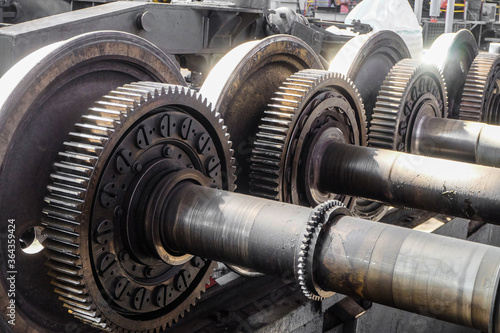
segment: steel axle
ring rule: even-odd
[[[500,126],[490,125],[482,123],[442,118],[428,117],[423,116],[416,125],[413,134],[411,151],[416,154],[430,156],[467,162],[496,167],[500,167],[500,146],[498,142],[500,135]]]
[[[500,182],[500,169],[458,162],[367,147],[357,147],[332,141],[322,146],[322,152],[318,151],[316,156],[324,156],[318,162],[314,161],[311,170],[310,177],[317,177],[317,183],[321,191],[358,196],[394,205],[419,209],[496,224],[500,222],[500,212],[499,208],[500,196],[497,186]]]
[[[488,246],[383,224],[351,217],[347,210],[330,201],[312,209],[200,186],[185,178],[174,186],[165,186],[166,182],[159,182],[150,198],[150,203],[157,207],[156,223],[145,232],[159,233],[166,251],[174,251],[180,254],[187,253],[238,265],[279,277],[294,275],[307,295],[317,300],[337,292],[362,297],[375,302],[491,332],[497,332],[497,292],[500,267],[500,249]]]
[[[500,135],[500,127],[469,121],[447,119],[448,113],[446,102],[446,89],[440,73],[434,66],[421,63],[415,60],[405,59],[394,66],[387,76],[379,94],[373,114],[373,119],[369,127],[369,146],[455,160],[497,167],[500,167],[500,147],[497,143],[497,139]]]

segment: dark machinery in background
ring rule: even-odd
[[[499,166],[497,84],[498,55],[479,54],[467,31],[450,35],[437,67],[410,60],[408,49],[398,36],[390,32],[375,33],[361,45],[356,56],[342,68],[324,69],[349,39],[322,31],[321,24],[280,9],[270,14],[264,1],[168,3],[118,2],[0,29],[0,135],[1,308],[5,309],[0,326],[4,332],[92,332],[102,330],[132,332],[188,332],[249,331],[332,332],[409,331],[498,332],[499,248],[463,239],[498,245],[499,197],[497,188],[500,178]],[[412,226],[427,219],[447,221],[437,232],[455,237],[449,238],[390,225]],[[382,218],[387,208],[380,203],[435,212],[394,211]],[[188,87],[179,67],[190,69],[192,89]],[[358,216],[382,219],[383,223],[352,217],[348,207]],[[396,312],[379,304],[423,315]],[[236,278],[227,266],[245,276]]]

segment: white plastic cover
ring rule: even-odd
[[[358,20],[371,26],[375,32],[382,30],[392,30],[400,35],[407,45],[414,59],[420,59],[422,54],[423,44],[422,33],[422,29],[412,9],[407,0],[364,0],[355,7],[346,17],[345,23],[351,24],[353,20]]]

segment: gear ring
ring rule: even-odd
[[[447,118],[446,87],[443,77],[434,65],[427,65],[411,59],[404,59],[394,66],[388,74],[380,90],[369,127],[368,134],[368,146],[377,148],[410,152],[412,148],[412,135],[414,126],[419,118],[425,115],[435,117]],[[353,211],[353,215],[373,220],[379,220],[390,207],[383,204],[365,199],[358,199]]]
[[[315,206],[334,197],[334,193],[323,193],[315,188],[315,182],[308,184],[311,180],[305,170],[312,159],[307,156],[308,148],[315,137],[327,130],[337,129],[336,140],[357,145],[365,145],[366,135],[364,112],[361,100],[352,82],[340,74],[316,70],[303,70],[293,75],[285,81],[276,93],[264,114],[255,143],[251,160],[250,193],[259,196],[270,199],[308,206]],[[352,201],[350,197],[343,196],[342,200],[348,203]]]
[[[382,86],[374,109],[372,121],[369,127],[368,145],[372,147],[412,153],[412,135],[418,119],[424,115],[434,117],[446,118],[448,114],[446,85],[442,76],[438,69],[433,65],[424,64],[412,59],[404,59],[394,66],[387,76]]]
[[[337,216],[351,216],[349,211],[340,201],[332,200],[323,203],[315,207],[307,223],[303,232],[304,237],[300,245],[297,257],[296,269],[295,273],[301,289],[306,297],[315,301],[319,301],[332,296],[335,292],[328,292],[321,289],[314,280],[314,261],[309,259],[314,257],[314,253],[317,241],[322,228],[327,223],[331,221]]]
[[[51,194],[46,197],[45,224],[47,265],[58,295],[64,304],[75,317],[98,328],[127,332],[151,332],[165,329],[185,313],[200,295],[214,267],[213,263],[197,257],[182,260],[178,266],[169,265],[156,256],[153,248],[130,242],[130,237],[123,237],[123,230],[133,234],[135,238],[141,238],[140,229],[129,229],[142,212],[134,209],[144,197],[135,193],[148,193],[162,175],[189,169],[199,170],[209,181],[210,185],[234,191],[234,167],[228,134],[217,113],[195,92],[185,87],[146,82],[127,85],[109,93],[94,105],[76,126],[76,131],[70,133],[71,141],[64,144],[66,150],[59,154],[60,158],[55,164],[56,170],[51,176],[53,182],[48,188]]]
[[[459,120],[482,122],[494,125],[500,125],[500,88],[499,84],[500,80],[500,54],[480,53],[475,59],[468,73],[463,92],[459,116]]]

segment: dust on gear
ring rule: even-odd
[[[204,290],[215,263],[197,257],[174,253],[166,259],[156,252],[142,226],[147,220],[144,205],[151,190],[161,177],[193,169],[200,173],[206,181],[206,185],[233,191],[235,181],[231,144],[225,127],[217,112],[197,93],[185,87],[148,82],[124,85],[109,93],[91,107],[76,125],[54,165],[44,211],[47,264],[55,291],[70,313],[84,322],[101,329],[124,332],[156,332],[165,329],[185,314]]]

